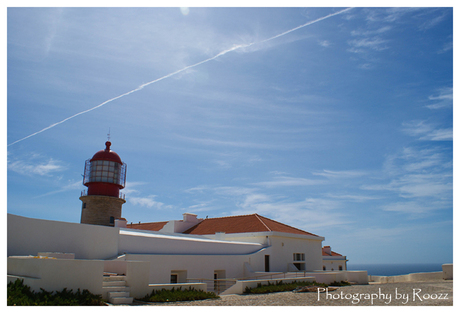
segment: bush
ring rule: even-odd
[[[196,290],[190,286],[189,289],[182,290],[180,286],[178,289],[173,288],[170,290],[163,289],[159,290],[153,290],[151,294],[147,295],[143,298],[137,300],[149,302],[165,302],[188,301],[209,299],[213,299],[220,298],[215,293],[211,292],[207,292],[200,290]]]
[[[314,282],[300,281],[301,282],[294,281],[290,283],[284,283],[281,281],[277,281],[279,282],[273,283],[267,282],[267,285],[263,285],[260,283],[257,284],[257,287],[253,288],[246,287],[244,293],[247,294],[258,294],[278,292],[291,291],[301,286],[317,286],[326,287],[328,285]]]
[[[25,285],[22,280],[17,279],[15,282],[8,283],[7,290],[7,306],[71,306],[94,305],[104,305],[105,303],[100,295],[93,295],[86,289],[81,292],[79,288],[75,294],[72,290],[68,291],[65,287],[61,292],[49,292],[42,289],[40,292],[31,291],[29,286]]]
[[[335,281],[332,283],[328,285],[331,286],[350,286],[351,284],[347,281],[343,281],[339,282]]]

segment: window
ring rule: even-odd
[[[115,221],[114,216],[110,216],[110,221],[109,222],[111,225],[114,224],[114,219]]]
[[[305,261],[305,254],[303,253],[294,253],[293,256],[293,261]]]
[[[342,271],[343,270],[342,265],[339,265],[339,270]]]
[[[86,208],[86,204],[84,201],[82,204],[82,209],[85,209]]]
[[[326,267],[324,265],[323,267],[323,271],[326,271]]]
[[[89,182],[107,182],[116,184],[120,184],[120,164],[116,162],[99,160],[91,161],[90,176]]]
[[[177,284],[178,282],[178,274],[171,274],[170,279],[170,283],[173,284]]]

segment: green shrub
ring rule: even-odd
[[[258,294],[278,292],[291,291],[295,289],[300,286],[317,286],[326,287],[328,285],[314,282],[300,281],[294,281],[290,283],[284,283],[281,281],[274,283],[270,283],[268,280],[267,285],[263,285],[260,283],[257,284],[257,287],[253,288],[246,287],[244,293],[249,294]]]
[[[139,300],[147,302],[165,302],[188,301],[210,299],[220,298],[215,293],[211,292],[207,292],[200,290],[195,290],[194,288],[190,287],[187,289],[182,290],[180,286],[178,289],[173,288],[170,290],[163,289],[159,290],[153,290],[151,294],[147,295],[143,298],[139,299]]]
[[[31,291],[29,286],[25,285],[22,280],[17,279],[15,282],[8,283],[7,290],[7,306],[70,306],[93,305],[104,305],[105,303],[100,295],[93,295],[86,289],[81,292],[79,288],[75,293],[64,288],[62,291],[49,292],[42,289],[40,292]]]
[[[350,286],[351,284],[347,281],[343,281],[339,282],[335,281],[332,283],[328,285],[331,286]]]

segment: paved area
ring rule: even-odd
[[[358,285],[340,287],[336,290],[328,292],[318,293],[304,293],[286,292],[258,295],[233,295],[221,296],[220,299],[156,304],[156,303],[149,304],[137,302],[133,305],[188,306],[453,306],[453,281],[433,281],[431,282],[408,282],[380,284]]]

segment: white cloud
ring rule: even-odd
[[[260,182],[258,183],[254,183],[254,185],[270,188],[277,187],[284,187],[303,186],[307,186],[314,185],[323,184],[326,182],[324,181],[304,178],[300,178],[284,176],[274,178],[275,179],[271,181]]]
[[[301,229],[307,231],[311,231],[323,229],[329,227],[351,223],[345,217],[345,215],[339,210],[340,206],[340,202],[333,200],[318,198],[310,198],[300,201],[295,202],[277,200],[268,195],[262,194],[252,194],[245,197],[238,206],[241,208],[232,212],[232,214],[242,214],[257,213],[262,215]]]
[[[328,47],[332,44],[327,40],[322,40],[317,42],[319,43],[318,44],[323,47]]]
[[[60,188],[60,189],[53,191],[47,193],[36,197],[37,198],[38,198],[55,194],[68,191],[71,190],[83,190],[84,188],[82,181],[83,180],[79,180],[77,181],[73,181],[68,183]]]
[[[422,214],[438,209],[437,207],[427,206],[423,204],[416,201],[409,201],[405,202],[397,202],[388,204],[381,207],[384,211],[390,211],[403,213],[414,214]]]
[[[365,52],[367,48],[375,51],[379,51],[383,50],[388,49],[388,46],[384,45],[388,42],[388,40],[384,40],[378,37],[372,37],[374,38],[369,38],[355,39],[351,40],[348,42],[351,47],[352,45],[352,48],[348,50],[349,52],[360,53]]]
[[[453,104],[453,88],[451,87],[447,87],[439,89],[437,94],[429,96],[429,100],[434,102],[435,103],[425,106],[430,109],[451,108]]]
[[[403,128],[402,130],[410,136],[419,137],[419,140],[440,141],[453,141],[453,129],[451,128],[435,129],[435,126],[431,124],[428,124],[424,121],[413,121],[407,122],[402,124]]]
[[[170,205],[165,205],[164,203],[157,201],[153,200],[158,196],[154,195],[151,195],[147,197],[130,197],[128,198],[130,202],[134,205],[137,205],[145,207],[157,209],[161,210],[166,209],[171,209],[174,207]]]
[[[313,175],[323,176],[329,178],[337,178],[337,179],[357,177],[361,176],[366,175],[366,173],[361,171],[338,171],[324,170],[321,172],[314,172]]]
[[[33,157],[28,161],[20,160],[12,161],[8,161],[8,169],[23,175],[31,175],[50,176],[51,173],[64,171],[66,168],[62,165],[60,161],[55,160],[51,158],[46,161],[42,161],[34,160],[37,158]]]
[[[377,191],[377,195],[381,194],[383,198],[393,199],[390,203],[382,205],[381,208],[386,211],[400,212],[409,214],[424,213],[429,213],[439,209],[447,209],[452,207],[453,178],[451,158],[448,151],[438,148],[427,148],[421,149],[411,147],[400,150],[402,151],[395,155],[387,156],[384,168],[382,179],[388,179],[386,183],[361,186],[361,189]]]

